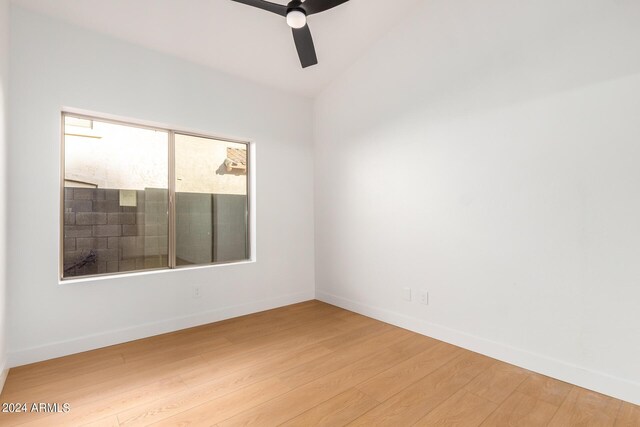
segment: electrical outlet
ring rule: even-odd
[[[420,293],[420,302],[425,305],[429,305],[429,295],[428,291],[423,289]]]
[[[194,299],[197,299],[201,297],[201,288],[199,285],[195,285],[192,289],[192,295]]]
[[[403,289],[403,300],[406,301],[411,301],[412,299],[412,295],[411,288],[406,287],[404,288]]]

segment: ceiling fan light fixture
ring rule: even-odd
[[[288,13],[286,17],[287,23],[291,28],[298,29],[303,28],[307,22],[305,13],[299,10],[293,10]]]
[[[318,64],[316,52],[311,32],[307,23],[307,16],[327,11],[348,2],[350,0],[290,0],[286,5],[268,0],[231,0],[235,2],[244,4],[273,13],[286,18],[287,25],[292,28],[292,32],[295,45],[302,68],[306,68]]]

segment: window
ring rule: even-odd
[[[155,269],[179,268],[186,266],[242,261],[249,259],[248,144],[165,129],[141,126],[63,112],[63,180],[61,275],[63,279]]]

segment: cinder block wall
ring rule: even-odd
[[[120,206],[120,189],[65,188],[64,215],[64,261],[65,277],[129,271],[147,268],[159,268],[167,265],[168,207],[166,189],[149,189],[136,191],[136,206]]]

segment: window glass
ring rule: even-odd
[[[175,134],[176,203],[176,265],[180,266],[216,262],[228,262],[249,259],[247,235],[247,145],[191,135]]]

